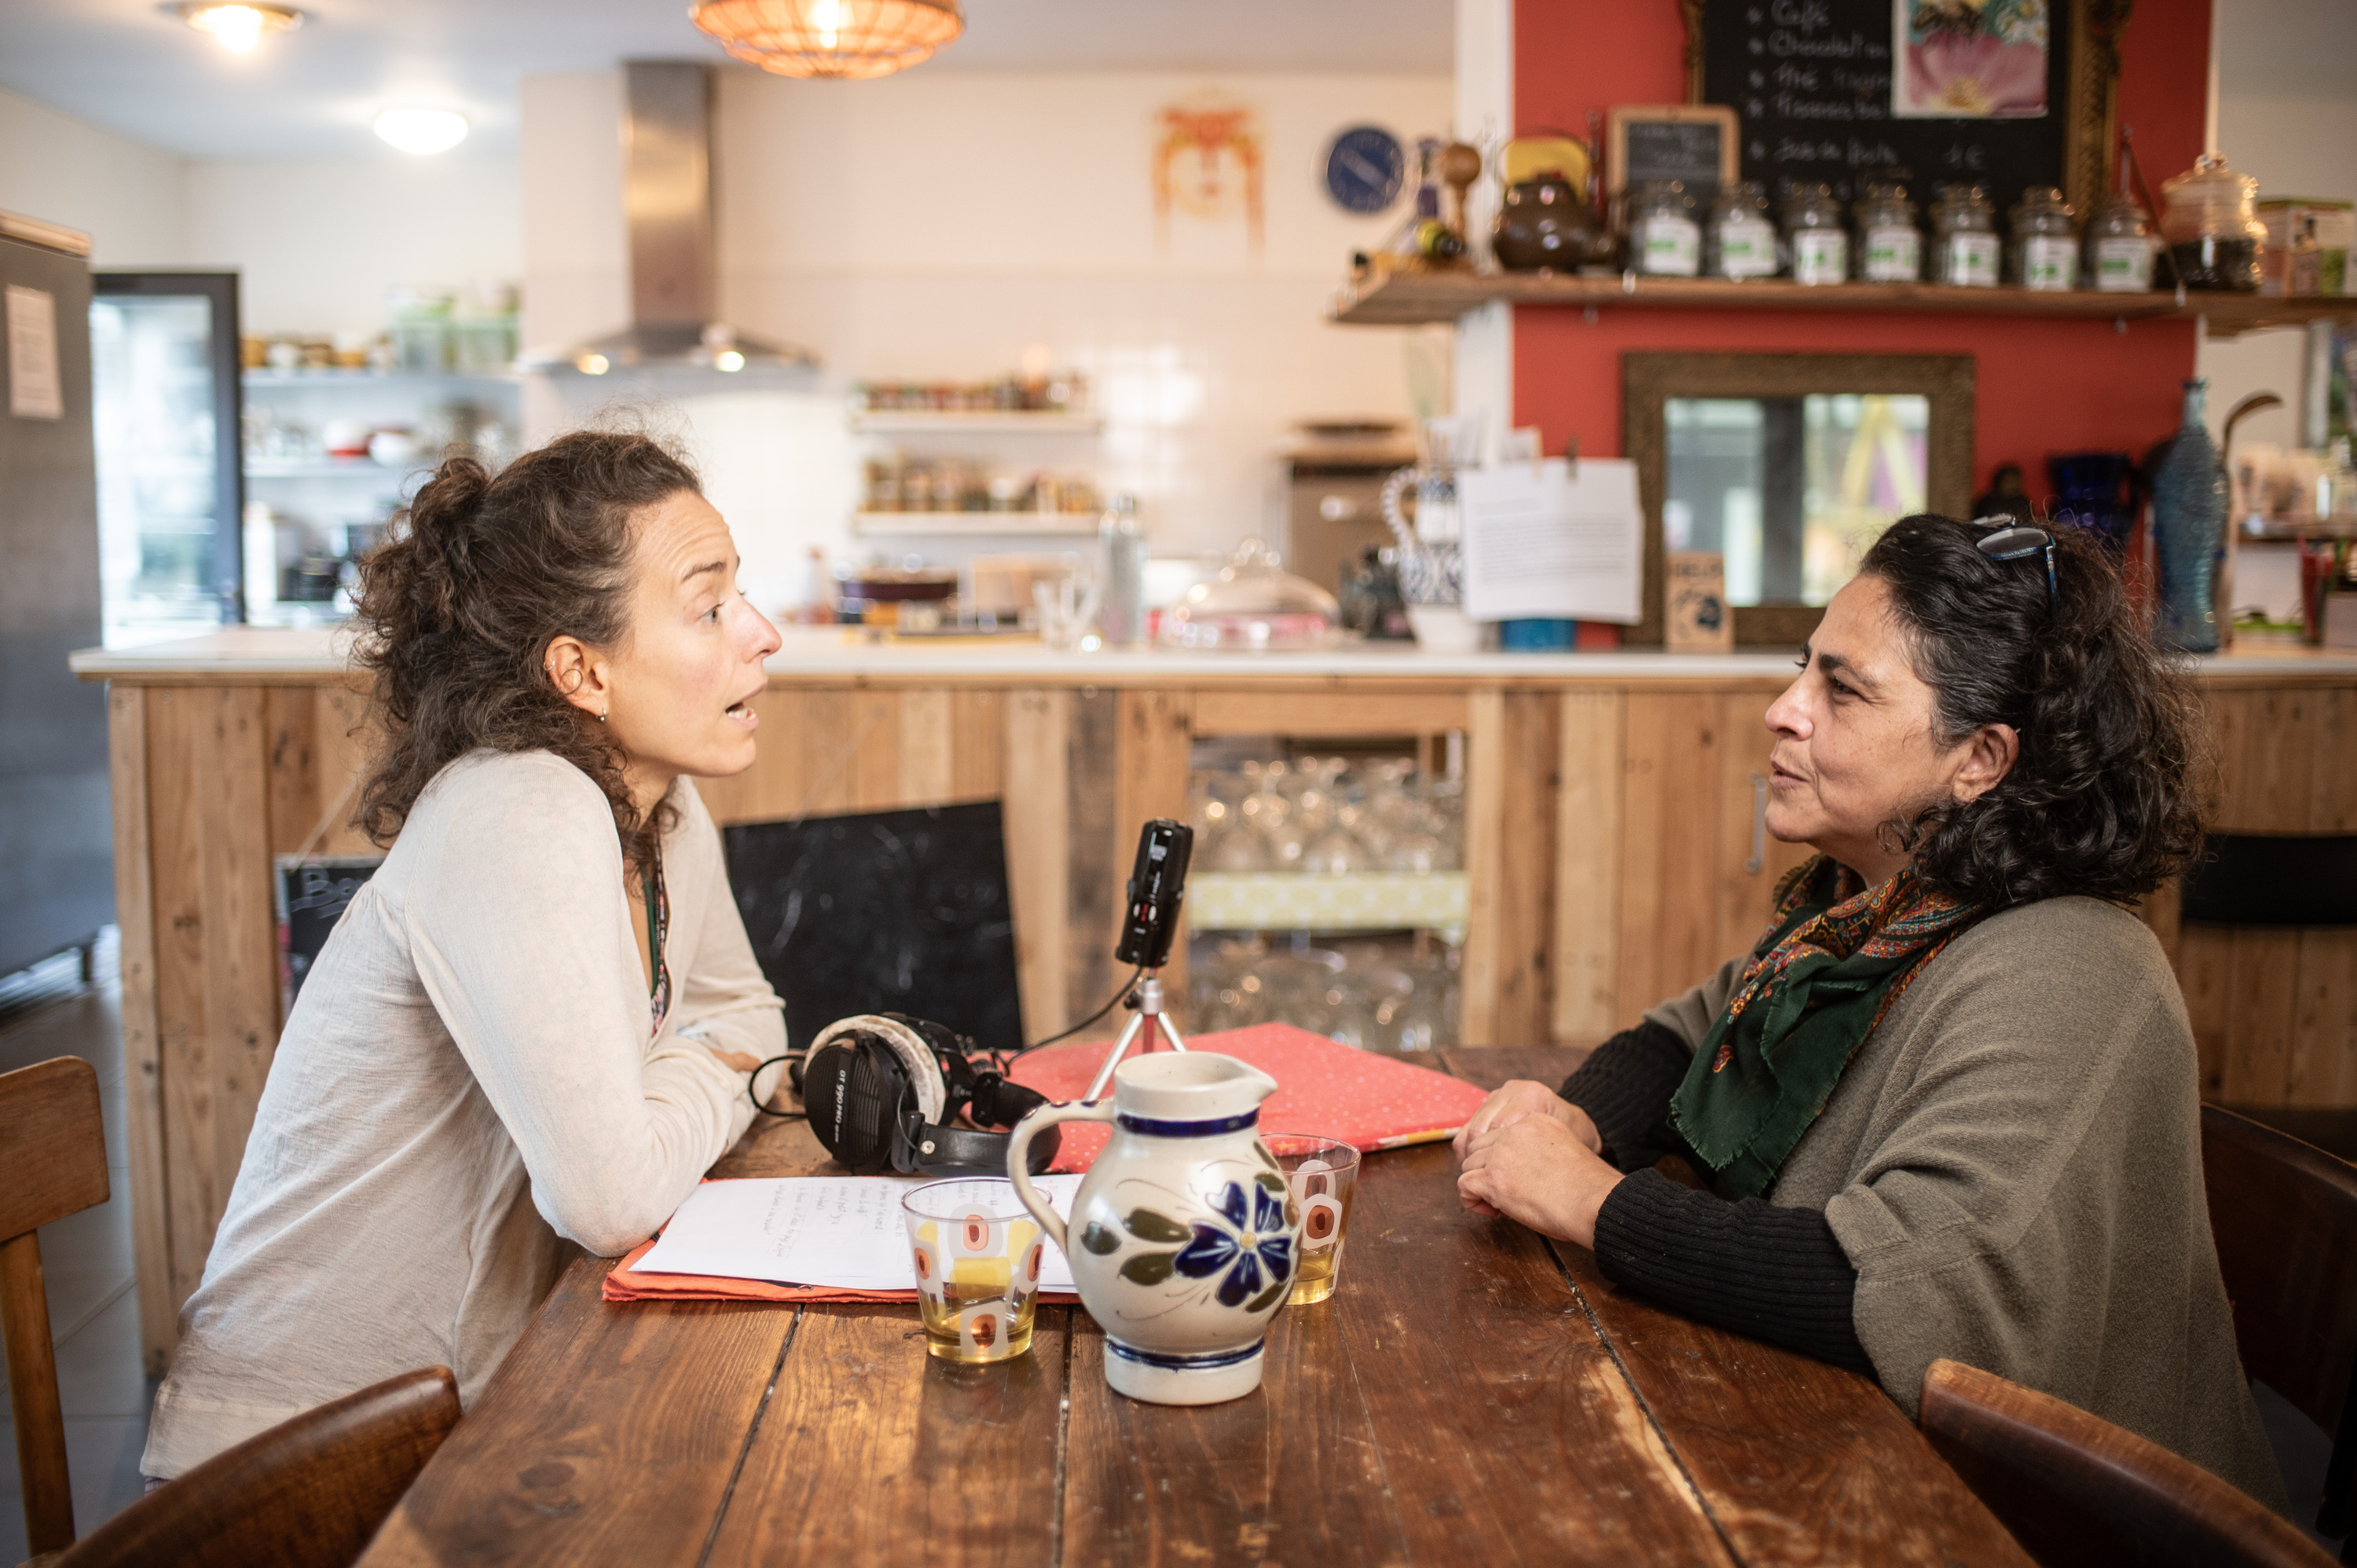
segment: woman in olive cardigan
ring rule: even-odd
[[[2158,944],[2128,907],[2184,865],[2200,844],[2192,692],[2140,628],[2110,560],[2083,533],[2010,532],[1920,515],[1886,532],[1832,604],[1766,723],[1774,734],[1768,831],[1821,852],[1785,880],[1760,945],[1598,1048],[1558,1091],[1523,1081],[1497,1090],[1459,1136],[1461,1201],[1592,1249],[1606,1277],[1675,1309],[1872,1375],[1911,1413],[1929,1362],[1946,1356],[2046,1391],[2173,1449],[2281,1509],[2286,1495],[2241,1369],[2206,1215],[2195,1051],[2179,991]],[[1651,1167],[1674,1151],[1706,1175],[1713,1191],[1688,1188]]]

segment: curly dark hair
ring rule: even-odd
[[[629,796],[622,747],[557,690],[544,664],[551,641],[567,632],[593,648],[613,648],[626,633],[633,515],[682,491],[700,492],[699,476],[677,450],[644,433],[587,430],[570,433],[517,458],[496,476],[474,456],[452,456],[440,465],[361,566],[355,663],[372,673],[380,736],[355,820],[376,843],[390,844],[429,781],[448,763],[474,750],[547,751],[575,764],[608,798],[629,865],[648,864],[668,807],[642,814]]]
[[[1892,829],[1927,883],[1996,909],[2066,894],[2126,903],[2153,890],[2191,862],[2201,847],[2201,788],[2209,755],[2197,696],[2179,658],[2159,649],[2144,629],[2111,557],[2090,534],[2067,525],[2052,526],[2060,609],[2051,605],[2043,554],[1996,561],[1975,548],[1987,528],[1925,513],[1896,521],[1866,553],[1858,571],[1886,584],[1917,675],[1934,690],[1940,739],[1953,745],[1988,723],[2010,725],[2019,736],[2019,757],[1999,785],[1970,803],[1939,805]]]

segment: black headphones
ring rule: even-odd
[[[856,1015],[839,1020],[823,1029],[790,1069],[813,1132],[831,1155],[856,1174],[1004,1175],[1011,1139],[1006,1131],[1028,1112],[1048,1103],[1045,1097],[974,1061],[980,1047],[943,1026],[898,1014]],[[1043,1174],[1058,1150],[1058,1131],[1052,1127],[1032,1141],[1026,1162],[1032,1175]],[[962,1110],[974,1125],[952,1124]]]

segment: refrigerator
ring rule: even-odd
[[[88,312],[92,291],[85,235],[34,220],[0,212],[0,349],[8,403],[0,416],[0,975],[74,947],[87,947],[113,918],[107,714],[104,688],[78,681],[67,668],[70,652],[100,643],[102,616]]]

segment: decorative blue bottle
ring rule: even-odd
[[[2205,425],[2206,380],[2185,381],[2182,423],[2154,479],[2153,522],[2159,567],[2161,603],[2158,633],[2161,639],[2192,653],[2216,652],[2221,641],[2214,595],[2228,508],[2228,484],[2217,448]]]

